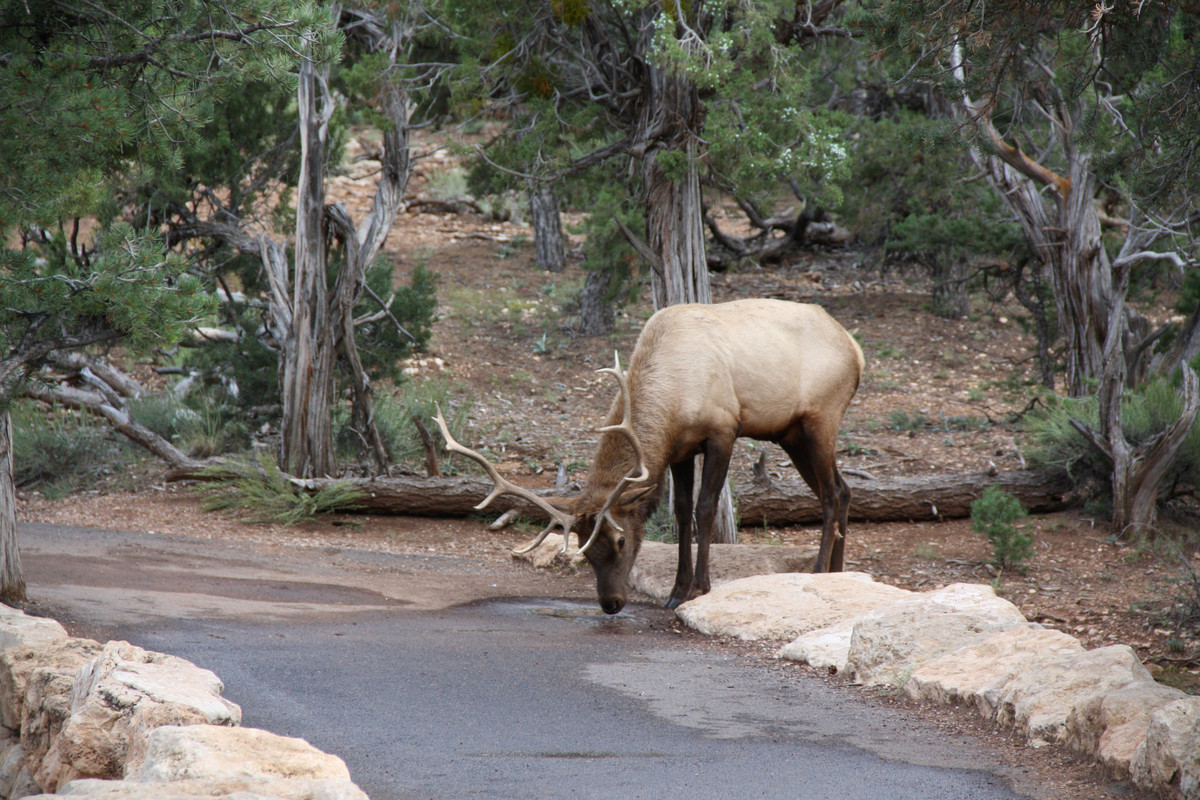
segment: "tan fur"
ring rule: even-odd
[[[627,576],[640,548],[645,523],[670,467],[677,477],[700,488],[694,509],[690,492],[676,492],[674,514],[681,533],[678,571],[668,604],[670,608],[710,589],[708,548],[717,499],[735,439],[742,436],[777,442],[786,450],[803,478],[821,499],[824,518],[816,571],[840,571],[850,491],[836,468],[836,439],[841,420],[859,384],[864,366],[862,351],[852,337],[819,306],[767,299],[751,299],[711,305],[677,305],[661,310],[650,319],[639,338],[626,375],[631,409],[629,426],[644,454],[648,478],[621,483],[623,478],[640,474],[627,428],[602,434],[584,490],[571,507],[584,535],[596,525],[584,551],[594,569],[601,608],[615,614],[625,605]],[[608,413],[606,427],[621,424],[624,399],[619,393]],[[698,478],[688,459],[703,451],[704,465]],[[697,546],[694,569],[689,543],[693,526]]]
[[[841,325],[819,306],[771,299],[748,299],[719,304],[691,304],[671,306],[654,314],[640,335],[628,370],[633,405],[632,422],[646,453],[652,480],[658,481],[668,465],[694,453],[704,438],[733,431],[750,438],[773,440],[798,418],[835,431],[860,382],[864,361],[860,347]],[[618,436],[606,435],[599,445],[589,478],[589,488],[603,495],[605,485],[614,486],[631,465],[632,453]],[[605,423],[613,424],[621,419],[621,400],[616,398]]]

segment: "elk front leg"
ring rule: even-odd
[[[696,511],[696,527],[697,549],[695,573],[692,584],[691,598],[708,593],[711,587],[709,571],[709,548],[712,530],[721,494],[725,484],[735,437],[724,439],[709,438],[703,446],[704,457],[699,496]]]
[[[691,545],[691,535],[693,507],[694,468],[694,458],[688,458],[681,462],[671,465],[674,491],[673,511],[677,527],[679,551],[677,573],[674,586],[665,606],[672,609],[689,599],[693,581],[693,569]]]

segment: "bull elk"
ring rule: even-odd
[[[594,569],[601,609],[612,615],[626,603],[627,578],[642,543],[645,522],[658,503],[668,467],[675,482],[674,512],[678,527],[679,555],[676,579],[666,606],[672,608],[710,589],[708,559],[710,533],[735,440],[740,436],[779,443],[820,501],[823,514],[822,534],[815,571],[841,571],[850,492],[836,465],[836,440],[843,415],[858,387],[864,364],[861,349],[845,329],[819,306],[769,299],[750,299],[710,305],[695,304],[670,306],[652,315],[638,339],[626,374],[619,363],[602,371],[613,375],[620,389],[608,413],[582,492],[574,498],[545,498],[505,480],[483,456],[453,440],[439,408],[436,420],[450,450],[480,462],[496,485],[478,509],[504,494],[516,494],[547,511],[551,523],[522,553],[537,547],[555,528],[562,528],[565,548],[574,529],[583,543],[580,549]],[[704,455],[695,518],[697,549],[695,568],[692,561],[694,455]]]

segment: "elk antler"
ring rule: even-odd
[[[645,461],[644,452],[631,424],[631,397],[626,373],[622,370],[618,354],[614,352],[615,364],[614,368],[603,368],[597,371],[612,374],[618,382],[621,392],[623,411],[622,420],[619,424],[602,427],[596,430],[601,434],[611,432],[622,434],[632,446],[635,456],[635,464],[611,492],[597,515],[593,531],[586,543],[581,546],[580,553],[584,553],[591,546],[598,536],[602,521],[607,519],[610,525],[619,531],[624,530],[615,521],[608,512],[627,486],[633,483],[645,482],[650,476]]]
[[[495,487],[485,500],[474,507],[479,511],[489,505],[495,499],[505,494],[511,494],[528,501],[550,514],[551,521],[532,543],[514,551],[517,555],[529,552],[541,544],[555,527],[562,527],[564,539],[561,552],[566,551],[571,529],[578,518],[555,507],[531,491],[510,482],[500,476],[495,467],[481,454],[458,443],[450,434],[439,404],[435,404],[437,409],[436,421],[445,440],[447,451],[463,455],[479,463],[492,479]]]

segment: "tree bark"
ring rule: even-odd
[[[337,333],[326,328],[329,311],[327,291],[327,251],[323,230],[325,193],[324,180],[326,142],[333,105],[327,90],[321,91],[328,78],[308,59],[302,61],[298,82],[299,123],[301,147],[301,170],[297,193],[296,232],[294,275],[289,303],[291,324],[281,340],[280,387],[283,407],[280,464],[287,473],[305,477],[333,475],[336,470],[331,411],[334,399],[333,382],[336,349],[323,340]]]
[[[1026,471],[991,474],[986,472],[944,474],[903,478],[864,480],[849,475],[846,479],[854,495],[849,518],[856,521],[932,521],[970,516],[970,504],[980,497],[985,488],[994,484],[1016,496],[1029,512],[1045,512],[1062,509],[1073,483],[1065,473],[1048,474]],[[495,489],[491,480],[473,477],[382,477],[335,481],[340,484],[350,484],[364,491],[351,510],[373,514],[442,517],[461,517],[478,513],[475,507]],[[775,481],[770,486],[754,485],[739,488],[738,495],[741,523],[746,526],[820,524],[823,513],[818,500],[801,481]],[[500,514],[511,509],[534,521],[547,522],[545,513],[517,496],[503,495],[492,503],[488,510]],[[336,482],[331,479],[312,479],[301,483],[313,491]],[[197,476],[176,470],[169,479],[184,479]],[[550,489],[535,491],[545,497],[562,496],[560,492]]]
[[[687,166],[684,175],[678,179],[669,175],[653,156],[648,157],[643,169],[645,188],[644,204],[648,244],[657,261],[652,276],[655,310],[681,303],[712,303],[712,298],[705,246],[702,200],[694,142],[690,141],[682,146],[687,155]],[[686,94],[688,88],[675,86],[682,79],[671,79],[666,82],[672,87],[674,95]]]
[[[339,355],[350,373],[352,423],[379,471],[385,470],[389,458],[374,419],[373,387],[357,351],[353,310],[363,294],[366,271],[384,244],[403,199],[411,168],[409,145],[410,102],[399,85],[386,79],[380,89],[379,106],[391,125],[384,131],[380,174],[370,213],[356,226],[341,205],[326,206],[324,181],[328,126],[335,105],[328,86],[328,67],[318,70],[309,60],[301,65],[298,88],[301,141],[301,177],[298,188],[295,262],[292,281],[288,281],[286,259],[280,257],[280,248],[262,244],[262,257],[272,278],[271,317],[282,333],[281,386],[283,412],[280,463],[287,473],[301,477],[332,476],[337,468],[331,414],[336,397],[335,378]],[[402,39],[399,23],[393,23],[390,36],[381,33],[372,43],[376,49],[386,49],[394,63]],[[330,288],[327,271],[332,236],[342,242],[343,262]]]
[[[579,331],[581,335],[588,336],[606,335],[612,332],[614,325],[614,312],[607,298],[612,273],[600,270],[592,270],[587,272],[580,300],[580,316]]]
[[[943,474],[901,478],[866,480],[845,476],[852,493],[850,520],[875,522],[898,521],[929,521],[969,517],[971,504],[980,497],[987,487],[995,485],[1017,497],[1027,512],[1046,512],[1064,508],[1066,495],[1074,485],[1065,473],[1047,474],[1031,471],[992,474],[985,472]],[[781,481],[768,487],[750,486],[739,489],[738,498],[741,524],[751,526],[821,523],[821,506],[806,485],[798,481]]]
[[[11,605],[27,600],[26,588],[17,540],[16,523],[16,496],[14,479],[12,427],[10,414],[5,410],[0,413],[0,602]]]
[[[562,227],[559,203],[552,186],[543,182],[536,182],[531,185],[529,189],[531,220],[534,236],[537,267],[550,272],[561,272],[565,267],[565,241]]]
[[[1135,446],[1126,437],[1123,426],[1122,407],[1126,387],[1127,367],[1122,334],[1125,326],[1124,311],[1131,263],[1119,258],[1113,269],[1112,286],[1115,301],[1109,312],[1106,338],[1103,351],[1104,367],[1097,392],[1099,432],[1075,420],[1073,424],[1112,464],[1111,487],[1113,505],[1112,530],[1122,538],[1152,531],[1155,526],[1161,485],[1200,409],[1200,389],[1196,375],[1186,363],[1181,365],[1183,373],[1183,405],[1180,415],[1168,426],[1150,439]]]

